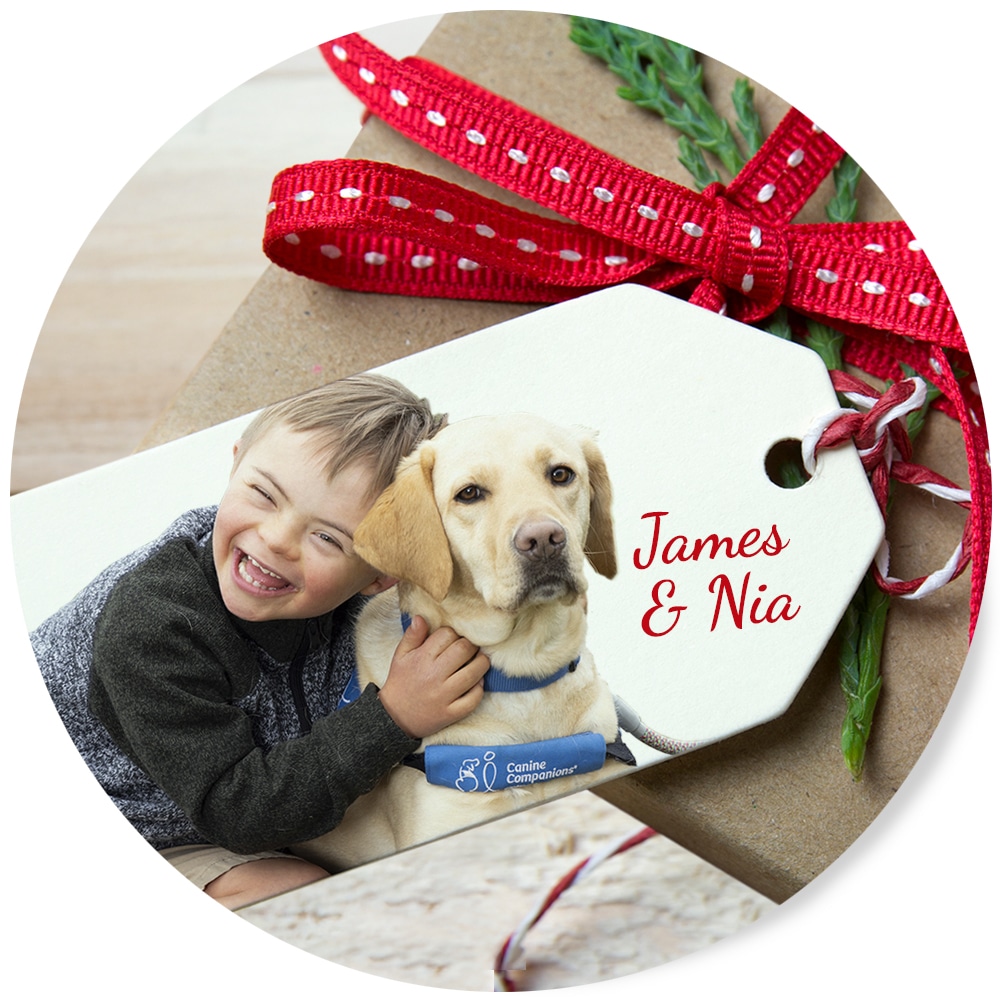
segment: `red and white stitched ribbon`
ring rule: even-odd
[[[811,476],[816,470],[816,451],[853,441],[857,447],[862,463],[871,476],[873,492],[884,519],[887,513],[890,479],[915,486],[933,495],[950,501],[966,509],[971,506],[971,493],[932,471],[909,461],[912,449],[905,423],[906,414],[920,409],[926,398],[926,385],[920,378],[910,378],[893,385],[881,395],[861,380],[843,372],[835,371],[830,374],[835,388],[860,409],[838,408],[819,418],[807,431],[802,440],[802,456],[805,469]],[[908,582],[889,575],[889,543],[884,538],[875,558],[874,572],[880,588],[891,594],[912,599],[925,597],[958,576],[970,561],[968,519],[963,537],[944,567]]]
[[[473,173],[572,221],[547,220],[420,173],[378,162],[339,160],[293,166],[275,178],[264,248],[275,262],[314,279],[364,291],[551,302],[629,279],[663,290],[696,283],[695,299],[748,322],[764,317],[780,305],[966,349],[942,285],[903,222],[845,226],[788,224],[844,152],[834,141],[798,112],[792,111],[730,186],[712,185],[700,194],[628,164],[447,70],[418,58],[397,61],[355,34],[320,47],[330,66],[371,112],[408,137]]]
[[[333,72],[377,115],[398,131],[452,162],[564,218],[552,220],[396,165],[357,160],[318,161],[289,168],[274,179],[263,247],[273,262],[308,278],[355,291],[515,302],[555,302],[623,281],[643,283],[746,322],[762,318],[782,304],[846,333],[844,359],[878,378],[898,378],[900,361],[936,383],[945,396],[934,404],[962,422],[972,497],[966,550],[972,557],[970,637],[975,627],[985,582],[991,515],[991,474],[982,405],[961,330],[935,272],[904,222],[796,225],[791,221],[843,152],[835,142],[793,108],[729,186],[713,185],[700,194],[635,168],[518,106],[419,57],[397,61],[355,34],[319,46]]]

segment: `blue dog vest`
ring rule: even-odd
[[[490,746],[430,745],[424,750],[424,770],[430,783],[469,792],[485,792],[527,786],[535,783],[600,770],[606,760],[606,742],[600,734],[587,732],[569,736],[523,744]]]

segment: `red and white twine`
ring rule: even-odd
[[[912,447],[905,423],[906,414],[920,409],[926,398],[926,384],[920,378],[910,378],[894,384],[881,394],[861,380],[844,372],[832,371],[830,375],[835,388],[858,409],[839,408],[821,417],[809,429],[802,439],[802,463],[810,476],[816,472],[816,454],[820,449],[836,447],[851,440],[856,446],[864,467],[871,477],[872,490],[884,519],[887,515],[890,479],[914,486],[968,510],[972,500],[971,493],[923,466],[911,462]],[[971,555],[968,545],[969,523],[968,519],[962,539],[945,565],[935,572],[907,581],[889,576],[889,543],[884,538],[875,559],[874,572],[878,586],[889,594],[914,599],[925,597],[958,576],[969,562]]]
[[[660,834],[654,829],[647,826],[614,841],[604,848],[585,859],[563,876],[549,892],[544,895],[521,921],[515,930],[506,940],[496,956],[494,975],[494,992],[517,991],[517,985],[510,972],[515,969],[524,969],[523,942],[527,934],[539,921],[564,892],[584,879],[598,866],[608,859]]]

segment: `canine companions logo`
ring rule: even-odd
[[[459,791],[490,791],[494,789],[497,772],[495,761],[496,754],[492,751],[486,751],[481,762],[479,758],[465,758],[459,767],[459,773],[454,785]]]
[[[425,749],[425,770],[428,782],[466,792],[487,792],[545,781],[601,769],[606,759],[606,743],[598,733],[587,732],[580,734],[532,743],[509,746],[468,746],[432,745]]]

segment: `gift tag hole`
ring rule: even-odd
[[[768,452],[765,461],[765,471],[771,482],[782,488],[793,489],[804,485],[811,478],[804,466],[801,453],[802,441],[795,439],[784,439],[775,443]]]

